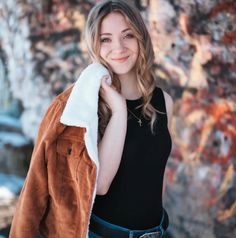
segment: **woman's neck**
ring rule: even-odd
[[[121,94],[127,99],[136,99],[142,96],[138,89],[137,84],[137,80],[135,72],[133,72],[128,74],[118,76],[121,84]]]

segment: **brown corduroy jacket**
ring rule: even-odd
[[[37,138],[32,156],[29,170],[17,205],[12,224],[10,234],[10,238],[35,238],[38,232],[45,238],[85,238],[87,235],[89,222],[96,186],[97,172],[97,168],[94,162],[89,157],[85,144],[84,136],[86,128],[69,126],[60,123],[60,119],[66,103],[71,91],[71,87],[58,96],[52,103],[46,113],[40,125]]]

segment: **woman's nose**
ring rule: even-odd
[[[123,41],[120,39],[115,39],[117,40],[113,40],[113,43],[112,47],[113,51],[123,51],[125,48]]]

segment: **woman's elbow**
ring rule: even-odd
[[[96,194],[99,195],[106,195],[109,189],[107,188],[97,188]]]
[[[98,183],[96,193],[98,195],[106,195],[108,191],[110,186],[103,184],[103,185]]]

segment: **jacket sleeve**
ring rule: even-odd
[[[63,130],[64,125],[60,123],[60,116],[62,112],[62,102],[55,100],[50,106],[47,111],[40,125],[37,138],[32,155],[30,165],[26,179],[20,195],[14,215],[11,227],[10,234],[9,238],[31,238],[36,237],[39,227],[40,222],[45,212],[47,206],[48,198],[48,183],[47,164],[47,160],[50,159],[47,153],[48,148],[52,142],[57,137],[60,130]]]

